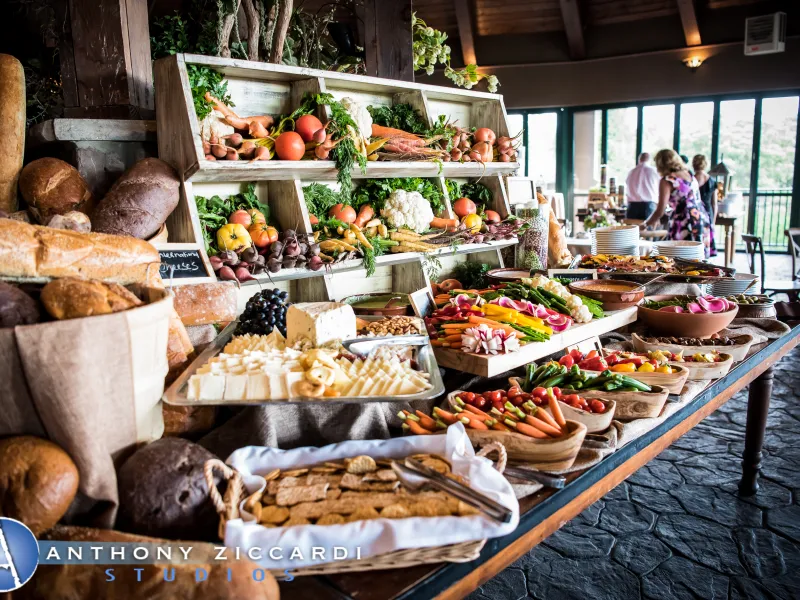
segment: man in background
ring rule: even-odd
[[[660,178],[656,169],[649,165],[650,155],[645,152],[639,156],[638,165],[629,172],[626,179],[626,195],[628,203],[626,218],[646,220],[655,210],[658,196],[658,191]]]

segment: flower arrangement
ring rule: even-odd
[[[609,214],[606,210],[602,210],[593,211],[584,218],[584,228],[588,231],[595,228],[613,226],[618,224],[613,215]]]

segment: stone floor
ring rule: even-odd
[[[800,360],[798,348],[777,366],[764,452],[761,488],[753,498],[739,499],[736,494],[743,443],[746,408],[746,390],[734,398],[656,458],[544,542],[469,596],[469,600],[512,600],[528,598],[553,600],[706,599],[800,599],[800,446],[797,442],[800,432],[800,373],[794,361]]]

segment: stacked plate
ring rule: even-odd
[[[744,293],[746,288],[755,280],[756,281],[753,285],[747,292],[749,294],[761,294],[759,278],[757,275],[746,273],[737,273],[733,278],[717,281],[710,285],[710,293],[715,296],[723,296],[738,295]]]
[[[594,255],[602,254],[611,255],[628,255],[639,256],[639,226],[631,225],[616,226],[592,229],[590,233],[591,245],[591,253]]]
[[[705,258],[703,243],[699,241],[680,240],[676,241],[661,241],[655,242],[654,247],[656,254],[675,258],[681,258],[689,260],[704,260]]]

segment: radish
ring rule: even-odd
[[[687,304],[686,309],[690,312],[694,314],[700,314],[706,312],[697,302],[691,302]]]
[[[556,315],[550,315],[545,321],[549,327],[555,331],[559,332],[568,329],[571,323],[571,319],[565,315],[560,314]]]
[[[666,306],[659,309],[660,312],[683,313],[684,311],[683,307],[678,306]]]
[[[236,275],[234,271],[231,267],[227,266],[223,266],[218,272],[219,277],[224,280],[231,280],[236,281],[237,279]]]
[[[243,267],[238,267],[235,271],[236,280],[237,278],[240,282],[256,280],[255,279],[248,270],[247,268]]]

